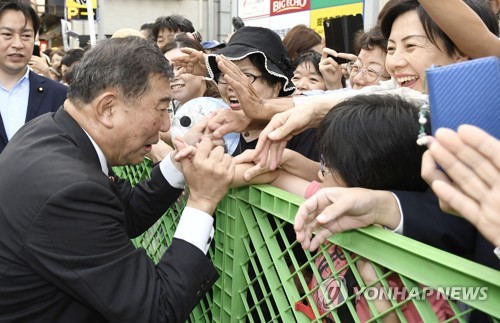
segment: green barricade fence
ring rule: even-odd
[[[494,322],[500,322],[500,272],[380,228],[371,227],[338,234],[329,239],[332,245],[323,246],[315,253],[304,252],[296,242],[293,230],[294,216],[303,199],[268,185],[258,185],[231,190],[219,204],[215,216],[215,231],[214,242],[209,252],[212,260],[221,276],[211,291],[193,311],[190,317],[191,322],[367,322],[387,320],[406,322],[436,322],[440,321],[467,322],[474,309],[487,313]],[[145,249],[154,261],[159,261],[170,242],[189,193],[184,193],[159,221],[140,237],[133,240],[134,245]],[[151,163],[147,161],[138,166],[115,168],[115,174],[134,183],[150,177]]]

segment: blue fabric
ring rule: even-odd
[[[28,103],[29,89],[29,69],[26,69],[26,73],[22,77],[9,91],[2,86],[0,86],[0,111],[7,138],[9,141],[13,136],[25,122]]]
[[[434,133],[439,127],[447,127],[455,130],[462,124],[470,124],[481,128],[495,137],[500,139],[500,97],[498,93],[500,86],[500,58],[494,57],[486,57],[465,62],[428,69],[427,74],[432,132]]]

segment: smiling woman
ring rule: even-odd
[[[426,92],[425,70],[433,65],[446,65],[470,59],[461,54],[455,45],[450,39],[436,24],[416,0],[391,0],[386,5],[381,13],[380,20],[382,32],[388,40],[386,67],[388,71],[397,81],[399,86],[406,87],[422,92]],[[488,27],[491,32],[498,36],[498,24],[496,18],[489,8],[485,5],[473,0],[464,1],[478,14]]]
[[[213,81],[208,81],[202,76],[184,73],[171,80],[172,98],[178,102],[173,102],[174,112],[183,104],[192,99],[204,96],[205,97],[220,97],[217,87]],[[203,49],[199,42],[196,42],[185,34],[178,34],[174,40],[162,47],[162,52],[169,61],[174,57],[181,55],[183,55],[179,48],[184,47],[192,48],[202,52]],[[173,67],[176,71],[179,68]]]
[[[323,77],[320,71],[319,66],[321,59],[321,54],[317,52],[313,51],[309,51],[302,54],[296,59],[295,63],[296,67],[292,80],[296,88],[294,95],[299,95],[306,91],[319,90],[326,90],[327,88]]]

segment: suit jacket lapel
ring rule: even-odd
[[[96,151],[92,143],[85,132],[80,126],[64,109],[65,108],[60,108],[55,112],[54,119],[65,132],[68,136],[82,152],[82,155],[85,162],[93,165],[102,172],[98,156]]]
[[[0,136],[2,141],[6,144],[8,142],[6,133],[2,117],[0,113]]]
[[[30,86],[27,113],[26,117],[25,122],[27,122],[35,118],[38,114],[41,104],[42,100],[46,94],[45,87],[45,79],[34,72],[30,71],[29,74],[29,82]]]
[[[42,84],[44,83],[44,79],[39,76],[30,70],[29,75],[29,83],[30,85],[28,102],[27,113],[25,121],[26,122],[36,117],[36,113],[38,112],[40,106],[41,100],[45,91],[39,92],[37,88],[43,88]],[[2,140],[5,144],[8,142],[2,116],[0,114],[0,136]]]

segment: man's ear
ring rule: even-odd
[[[117,96],[115,92],[110,91],[106,91],[100,95],[95,99],[93,103],[96,116],[97,120],[103,125],[107,128],[113,128],[116,115],[118,111],[118,107],[119,101]]]

